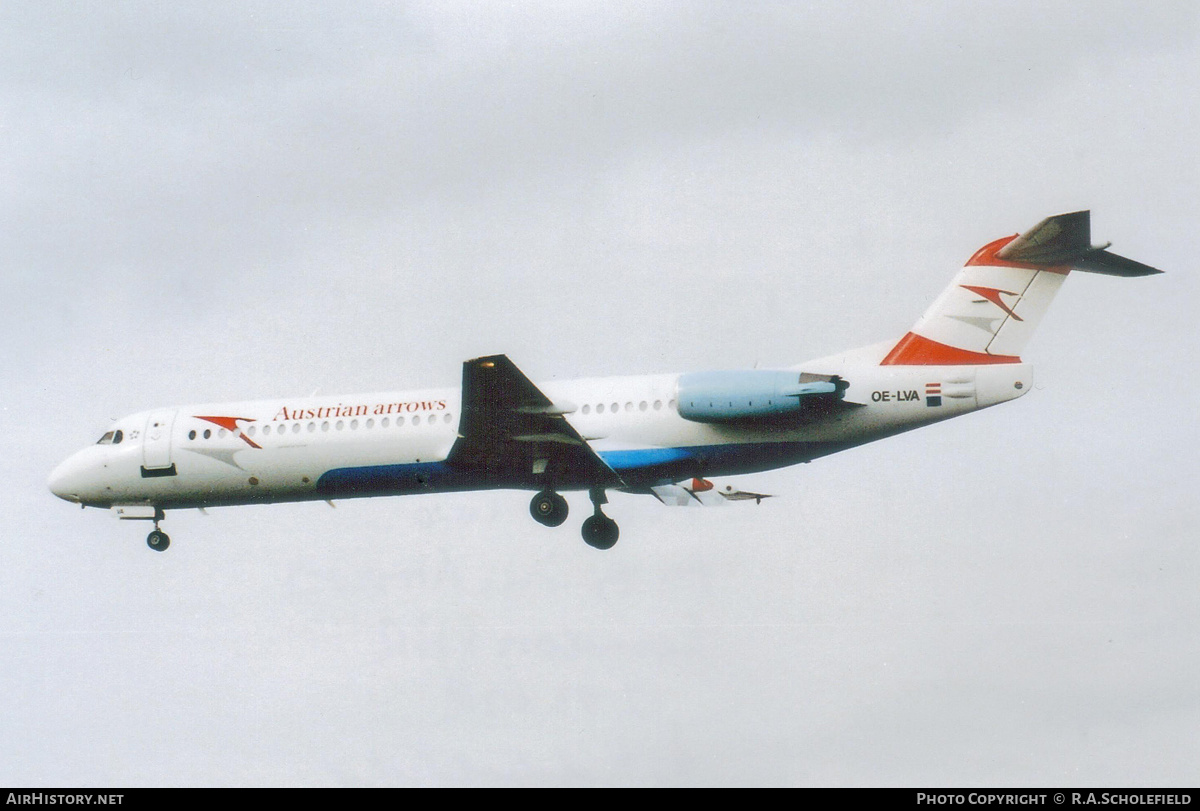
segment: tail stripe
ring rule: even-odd
[[[897,344],[882,361],[880,365],[924,365],[933,366],[1002,364],[1020,363],[1021,359],[1016,356],[998,355],[976,352],[943,344],[924,337],[913,332],[909,332]]]

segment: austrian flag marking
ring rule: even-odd
[[[942,405],[941,390],[941,385],[939,381],[938,383],[927,383],[925,386],[925,394],[927,407],[938,407]]]

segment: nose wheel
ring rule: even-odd
[[[166,533],[156,528],[147,535],[147,545],[152,549],[156,551],[164,551],[170,546],[170,538]]]
[[[159,522],[164,519],[165,515],[164,511],[160,508],[156,508],[153,516],[154,528],[148,535],[146,540],[149,548],[159,552],[164,551],[170,546],[170,539],[168,535],[159,528]]]

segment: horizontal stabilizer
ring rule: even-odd
[[[1128,277],[1152,275],[1163,271],[1107,251],[1110,244],[1091,245],[1090,211],[1085,210],[1047,217],[1025,233],[1020,235],[996,252],[997,258],[1010,262],[1051,267],[1066,266],[1083,271]]]
[[[1073,269],[1107,275],[1126,277],[1137,277],[1158,274],[1164,271],[1104,250],[1092,253],[1072,263]]]

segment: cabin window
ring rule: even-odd
[[[365,426],[368,430],[374,427],[374,420],[372,419],[367,419],[369,420],[366,420]]]
[[[634,406],[632,402],[627,402],[625,405],[625,410],[626,412],[630,412],[632,411]]]
[[[611,406],[611,410],[614,414],[615,413],[619,411],[619,403],[612,403]]]
[[[340,431],[343,430],[344,426],[344,421],[340,420],[338,420],[335,425],[336,430]]]
[[[271,426],[269,425],[264,425],[262,431],[263,429],[263,435],[265,436],[270,434],[271,432]]]
[[[591,408],[590,405],[586,404],[582,406],[582,413],[586,415],[590,413]]]
[[[653,404],[654,411],[655,410],[661,410],[662,406],[662,401],[660,400],[655,400]]]
[[[401,416],[398,416],[396,422],[396,427],[402,427],[405,423],[405,417]]]
[[[189,440],[195,440],[197,435],[196,431],[194,430],[190,430],[187,436]]]
[[[419,425],[421,421],[421,417],[418,415],[414,415],[412,419],[412,423],[414,426]]]
[[[203,434],[204,439],[210,439],[212,434],[211,429],[206,429]]]
[[[301,424],[297,422],[293,424],[292,428],[292,432],[295,433],[299,433],[301,429]]]
[[[381,428],[387,428],[389,425],[389,417],[383,417],[380,423]]]
[[[444,423],[448,424],[451,423],[452,419],[452,415],[450,413],[446,413],[443,419]]]
[[[597,405],[596,410],[598,414],[603,414],[605,411],[605,405],[602,403]]]
[[[350,423],[350,430],[357,430],[359,423],[357,419],[353,419]]]
[[[307,432],[311,433],[315,432],[317,426],[315,422],[310,421],[307,425]]]
[[[639,410],[643,412],[648,411],[648,403],[645,401],[641,401],[639,404]]]
[[[252,425],[245,429],[246,434],[252,437],[256,434],[256,426]]]

